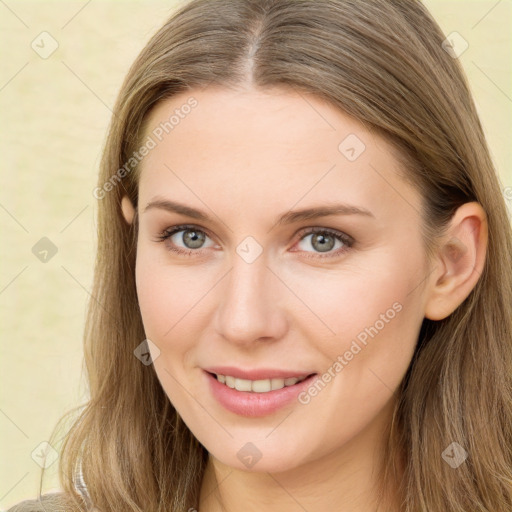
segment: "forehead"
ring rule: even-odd
[[[317,159],[318,153],[328,147],[338,153],[338,140],[344,131],[368,138],[369,134],[358,121],[346,115],[313,95],[297,92],[291,89],[275,88],[265,91],[250,88],[236,90],[216,86],[177,95],[158,104],[151,114],[146,124],[146,134],[156,131],[157,138],[169,143],[173,140],[177,143],[192,135],[201,143],[196,145],[202,154],[213,150],[218,157],[221,150],[226,150],[231,156],[234,152],[247,154],[270,150],[274,156],[291,150],[302,157],[310,155]],[[315,146],[318,150],[312,151]]]
[[[402,197],[401,203],[420,201],[414,190],[398,176],[398,163],[388,142],[366,129],[361,123],[315,96],[288,89],[265,91],[250,89],[234,90],[216,87],[179,94],[158,104],[147,120],[144,138],[154,138],[155,146],[141,162],[139,193],[142,203],[156,194],[187,198],[199,207],[201,198],[208,199],[218,207],[226,206],[226,200],[235,209],[263,213],[267,208],[284,209],[323,201],[357,203],[379,210],[410,208],[411,204],[399,204],[400,196],[409,196],[407,201]]]

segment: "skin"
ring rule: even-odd
[[[448,316],[468,295],[482,272],[487,240],[486,216],[478,203],[465,203],[456,213],[433,261],[427,261],[420,232],[421,194],[398,176],[398,164],[389,145],[350,117],[313,96],[300,95],[288,89],[258,90],[248,87],[235,90],[215,87],[183,93],[158,104],[148,119],[145,137],[193,95],[199,103],[142,161],[139,188],[136,280],[139,302],[146,335],[161,351],[154,361],[154,369],[167,395],[192,432],[211,454],[198,503],[201,512],[233,511],[237,510],[279,512],[338,510],[357,512],[377,511],[375,470],[382,461],[383,436],[390,421],[398,387],[410,363],[423,317],[437,320]],[[224,409],[210,394],[201,367],[229,364],[241,368],[273,368],[324,373],[347,351],[358,334],[376,322],[395,302],[402,308],[308,404],[295,403],[261,418],[244,418]],[[274,223],[277,216],[292,210],[341,202],[368,209],[373,215],[332,215],[281,226]],[[159,233],[178,224],[191,224],[207,235],[202,249],[190,256],[169,252],[172,241],[156,242]],[[348,234],[355,242],[344,253],[334,254],[344,244],[340,242],[324,254],[304,228],[328,228]],[[145,208],[154,198],[175,200],[206,212],[212,219],[205,222],[159,208]],[[367,147],[357,159],[350,162],[338,147],[349,134],[355,134]],[[264,251],[253,263],[246,262],[235,250],[250,235]],[[249,441],[263,454],[250,470],[236,457],[239,450]],[[125,196],[121,205],[127,223],[133,222],[134,208]],[[186,250],[181,231],[171,238],[175,245]]]

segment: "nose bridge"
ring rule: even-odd
[[[276,278],[267,266],[267,259],[262,255],[251,262],[238,255],[234,255],[232,268],[225,280],[221,293],[220,303],[217,312],[217,330],[224,338],[237,343],[249,343],[260,338],[271,338],[279,336],[279,331],[283,326],[283,313],[278,306],[278,288],[275,283]]]

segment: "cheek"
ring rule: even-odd
[[[195,337],[190,335],[187,312],[190,316],[193,303],[198,301],[193,299],[197,294],[190,288],[190,279],[186,279],[182,271],[178,268],[169,266],[165,261],[160,261],[156,251],[147,251],[143,248],[138,248],[136,268],[136,282],[138,301],[146,337],[152,341],[158,348],[159,352],[157,357],[153,356],[153,365],[157,376],[164,390],[174,406],[183,411],[189,407],[187,395],[183,393],[182,386],[177,383],[185,381],[184,375],[187,359],[187,355],[192,347],[192,341]]]
[[[317,273],[313,280],[310,275],[297,272],[289,275],[290,285],[299,296],[307,298],[307,307],[300,316],[297,311],[294,317],[300,324],[306,339],[315,341],[315,350],[322,353],[324,363],[323,372],[331,393],[348,406],[347,410],[354,406],[354,414],[361,415],[360,407],[366,404],[371,408],[364,413],[374,413],[390,396],[390,390],[398,386],[410,364],[423,318],[421,295],[414,292],[421,280],[421,254],[410,254],[410,261],[399,258],[396,251],[392,248],[374,253],[363,265],[346,266],[339,273],[329,272]],[[322,401],[316,403],[319,408]],[[336,415],[333,411],[333,422]]]
[[[163,311],[169,299],[170,294],[166,294],[162,281],[161,271],[160,273],[158,266],[151,266],[143,251],[139,250],[137,255],[136,272],[136,283],[138,302],[146,334],[151,339],[160,337],[165,328]]]
[[[137,253],[136,272],[136,282],[138,301],[145,330],[147,337],[154,340],[158,345],[168,336],[178,318],[185,315],[184,306],[188,301],[186,296],[191,294],[190,287],[182,273],[177,269],[165,264],[158,252],[139,245]]]
[[[343,359],[347,361],[346,376],[357,380],[364,395],[360,399],[371,398],[372,394],[381,390],[386,397],[388,391],[399,385],[410,363],[415,348],[423,318],[422,296],[418,287],[424,277],[421,254],[411,250],[407,258],[400,258],[398,253],[392,250],[386,256],[379,257],[380,267],[376,262],[367,273],[366,277],[347,285],[354,295],[351,304],[344,296],[345,317],[347,321],[346,334],[342,334],[342,346],[337,350],[337,354],[343,354]]]
[[[387,259],[382,253],[379,259],[381,266],[369,266],[364,274],[355,271],[332,281],[328,277],[315,281],[315,290],[307,295],[311,305],[315,304],[322,319],[336,334],[319,337],[311,325],[305,336],[311,340],[315,340],[315,348],[323,353],[324,363],[320,377],[324,383],[310,388],[300,397],[301,403],[305,405],[304,414],[323,416],[328,419],[320,437],[333,443],[339,443],[361,429],[380,413],[404,377],[413,355],[422,318],[419,297],[411,292],[411,282],[415,282],[413,268],[394,264],[394,256],[390,253]]]
[[[174,263],[170,263],[163,250],[142,246],[137,247],[136,282],[138,301],[146,336],[158,345],[165,359],[168,354],[168,361],[173,361],[172,355],[183,353],[192,348],[198,337],[194,334],[200,332],[204,329],[209,317],[206,310],[209,306],[211,299],[204,295],[215,286],[215,275],[211,275],[212,271],[199,265],[194,268]]]
[[[409,264],[398,259],[391,249],[374,253],[363,262],[340,264],[339,269],[305,270],[292,269],[283,271],[283,280],[301,301],[294,300],[294,320],[309,326],[307,329],[310,340],[320,337],[327,341],[327,346],[340,348],[340,341],[359,337],[364,340],[366,329],[375,325],[379,331],[387,329],[388,325],[400,323],[403,316],[400,310],[416,298],[413,291],[420,279],[414,263]]]

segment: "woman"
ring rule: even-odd
[[[95,192],[99,206],[99,247],[85,340],[91,398],[67,435],[61,454],[60,474],[64,492],[10,510],[190,511],[291,510],[507,512],[512,510],[512,236],[503,199],[475,107],[457,58],[443,46],[444,35],[421,3],[414,1],[363,0],[193,0],[181,8],[148,43],[133,65],[119,94]]]

